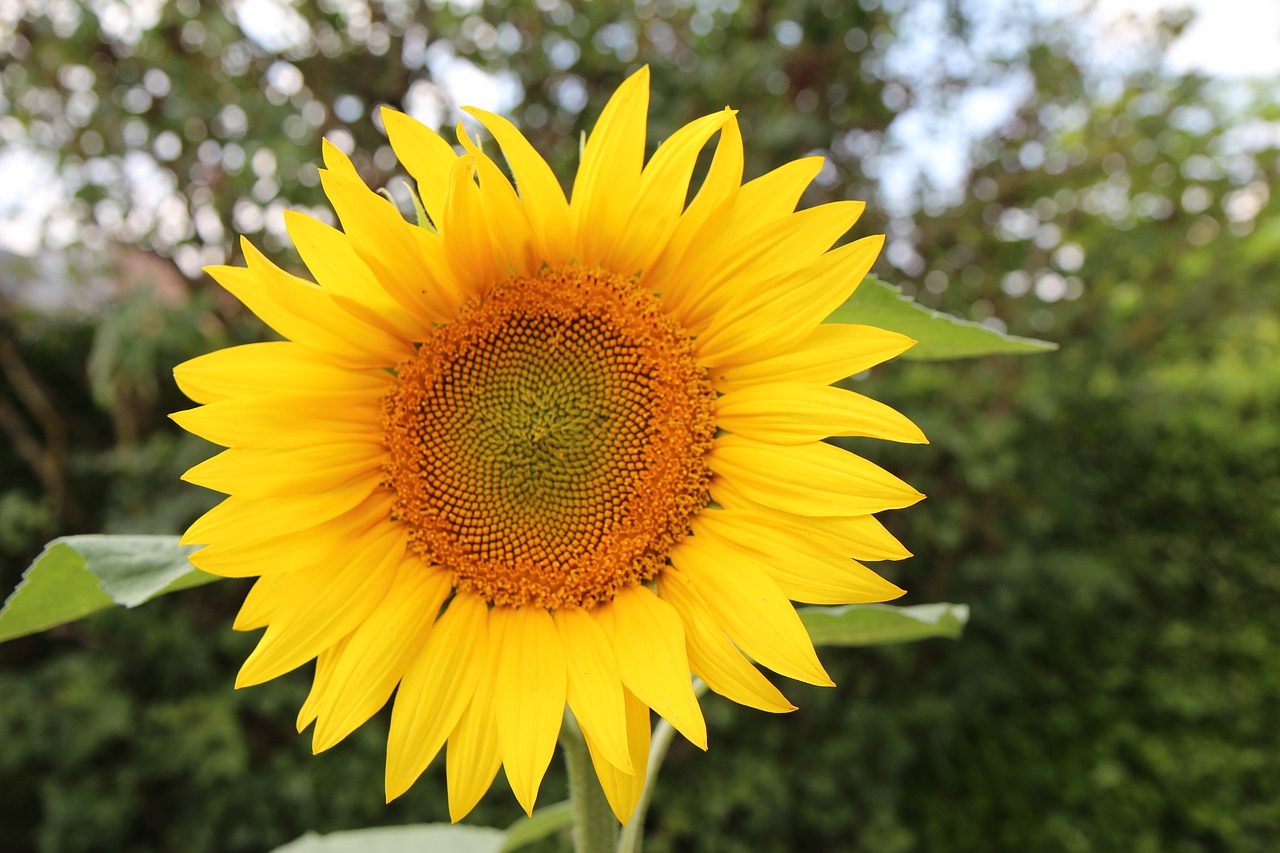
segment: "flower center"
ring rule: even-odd
[[[689,335],[629,278],[571,266],[504,282],[432,333],[413,357],[396,366],[397,383],[383,400],[384,435],[389,451],[387,482],[395,492],[395,516],[409,528],[411,546],[427,559],[455,571],[457,588],[476,592],[497,605],[533,604],[548,608],[587,606],[610,600],[619,588],[651,579],[663,566],[668,550],[687,535],[689,522],[707,503],[710,473],[703,459],[714,435],[713,390],[705,370],[696,364]]]

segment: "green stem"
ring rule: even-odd
[[[659,719],[653,730],[644,786],[634,812],[628,822],[624,827],[617,848],[617,853],[640,853],[643,836],[644,822],[656,784],[658,772],[674,737],[675,729],[663,719]],[[695,694],[700,697],[707,692],[707,685],[699,679],[695,678],[693,684]]]
[[[572,838],[575,853],[613,853],[617,840],[618,824],[596,776],[585,741],[576,720],[567,712],[560,739],[564,751],[568,775],[572,820]]]

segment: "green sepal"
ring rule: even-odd
[[[428,216],[422,203],[421,198],[416,188],[411,182],[406,179],[403,182],[409,193],[413,203],[418,226],[423,228],[433,233],[439,233]]]

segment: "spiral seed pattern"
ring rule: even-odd
[[[411,546],[426,558],[454,570],[457,588],[481,594],[496,605],[591,606],[611,599],[617,589],[652,578],[664,564],[667,551],[687,534],[690,519],[707,504],[710,473],[703,460],[715,431],[710,380],[694,359],[690,337],[627,277],[571,266],[504,282],[435,331],[414,357],[396,367],[398,382],[383,400],[384,435],[388,447],[387,482],[395,493],[395,516],[409,527]]]

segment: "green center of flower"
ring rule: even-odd
[[[714,434],[713,393],[706,371],[695,363],[689,336],[629,279],[573,266],[504,282],[424,341],[416,356],[397,366],[398,382],[384,399],[384,434],[389,449],[388,482],[396,494],[395,516],[409,527],[412,547],[426,558],[456,571],[458,588],[472,590],[499,605],[533,604],[548,608],[590,606],[610,599],[619,588],[649,579],[661,569],[668,550],[687,534],[690,519],[707,504],[710,474],[703,460]]]

